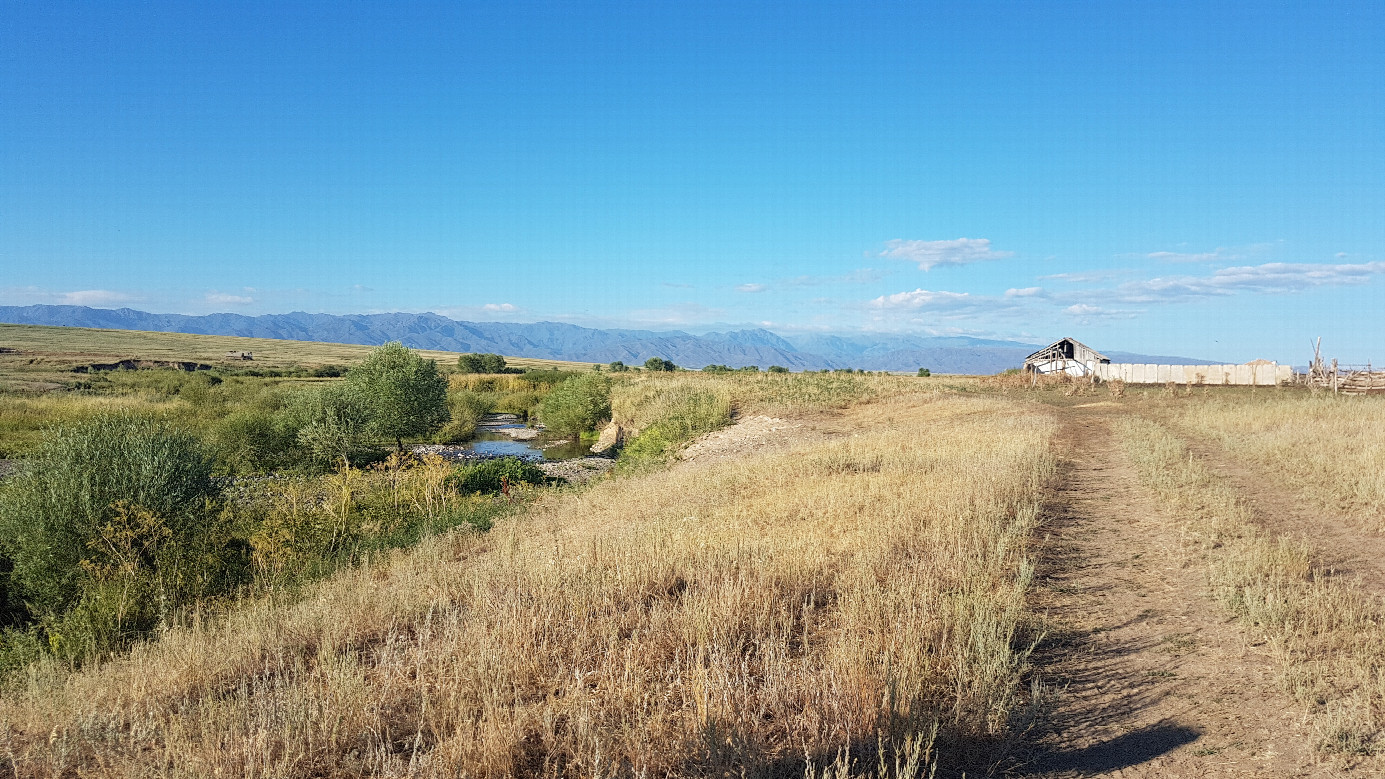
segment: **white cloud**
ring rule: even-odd
[[[948,265],[962,265],[980,261],[1006,258],[1013,256],[1014,252],[993,250],[989,239],[958,238],[949,240],[907,240],[897,239],[886,242],[885,249],[879,256],[915,262],[921,270],[928,271],[934,267]]]
[[[1224,248],[1219,248],[1212,252],[1189,253],[1162,251],[1147,253],[1146,258],[1166,262],[1213,262],[1237,259],[1239,255],[1228,254]]]
[[[508,313],[518,310],[516,306],[510,303],[488,303],[481,307],[482,311],[497,313]]]
[[[214,292],[212,293],[207,293],[204,298],[207,303],[219,305],[247,305],[255,302],[253,297]]]
[[[1099,307],[1087,304],[1074,304],[1064,309],[1064,313],[1076,316],[1081,316],[1106,313],[1106,310]]]
[[[1132,319],[1140,312],[1121,310],[1115,310],[1089,304],[1081,303],[1068,306],[1063,309],[1063,313],[1076,319],[1082,324],[1119,319]]]
[[[1007,289],[1004,297],[1011,298],[1042,297],[1044,293],[1043,287],[1034,286],[1036,287],[1018,288]]]
[[[1118,271],[1108,270],[1095,270],[1091,271],[1068,272],[1039,276],[1037,280],[1053,280],[1071,283],[1089,283],[1110,280],[1118,275]]]
[[[913,291],[880,296],[870,301],[869,306],[876,309],[915,310],[929,309],[934,310],[953,310],[974,305],[979,299],[969,293],[959,293],[947,291],[931,291],[920,288]]]
[[[758,283],[746,283],[735,286],[735,291],[743,293],[757,293],[765,291],[768,287],[764,284]]]
[[[1267,263],[1262,265],[1229,267],[1217,270],[1208,276],[1184,276],[1162,277],[1119,285],[1113,292],[1117,299],[1127,302],[1158,302],[1232,295],[1242,291],[1264,294],[1285,294],[1322,286],[1358,285],[1367,283],[1376,275],[1385,274],[1385,261],[1353,264]]]
[[[58,302],[62,304],[84,306],[100,306],[131,302],[139,299],[134,296],[120,292],[96,289],[97,290],[85,290],[57,293],[56,297]]]
[[[632,310],[625,317],[630,321],[644,324],[663,325],[681,325],[715,321],[726,313],[724,309],[708,307],[696,302],[683,302],[660,308]]]
[[[873,283],[882,279],[885,275],[877,270],[870,268],[860,268],[839,276],[821,276],[805,275],[777,280],[774,285],[781,287],[808,287],[826,285],[861,284]]]
[[[1264,242],[1236,247],[1218,247],[1211,251],[1195,252],[1173,251],[1157,251],[1144,254],[1145,258],[1162,262],[1181,263],[1226,263],[1265,254],[1276,247],[1274,242]],[[1138,255],[1119,255],[1123,256],[1140,256]]]

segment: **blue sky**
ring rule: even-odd
[[[1101,349],[1305,363],[1310,338],[1322,335],[1326,352],[1349,362],[1385,361],[1385,3],[437,3],[92,4],[8,2],[0,16],[0,304],[69,303],[183,313],[434,311],[459,318],[687,329],[759,324],[777,331],[961,333],[1041,342],[1072,334]]]

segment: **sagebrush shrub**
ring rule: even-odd
[[[11,584],[23,598],[31,618],[68,633],[64,638],[76,655],[102,650],[128,635],[152,628],[173,608],[233,587],[240,573],[233,558],[237,556],[218,505],[219,490],[212,479],[212,462],[192,436],[171,429],[166,423],[132,416],[100,416],[71,426],[51,429],[23,469],[0,488],[0,544],[12,563]]]

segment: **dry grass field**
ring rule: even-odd
[[[1280,394],[1263,391],[1254,394],[1243,391],[1189,404],[1171,404],[1174,421],[1191,435],[1214,438],[1231,453],[1282,476],[1306,498],[1318,504],[1323,511],[1344,514],[1361,527],[1385,534],[1385,404],[1376,396],[1335,396],[1327,392]]]
[[[1266,641],[1279,666],[1280,684],[1312,720],[1313,747],[1323,753],[1355,758],[1378,754],[1385,732],[1385,612],[1379,596],[1357,580],[1318,563],[1320,546],[1258,519],[1255,510],[1232,484],[1221,478],[1179,438],[1157,422],[1136,418],[1124,421],[1120,433],[1144,478],[1181,518],[1188,552],[1206,567],[1209,592],[1255,636]]]
[[[834,374],[708,374],[680,372],[613,376],[610,411],[629,436],[620,467],[583,487],[526,489],[485,532],[464,524],[402,549],[382,550],[301,588],[259,590],[230,605],[191,616],[116,655],[73,668],[47,655],[6,679],[0,699],[0,777],[111,776],[831,777],[1018,776],[1369,776],[1385,771],[1385,486],[1385,398],[1339,398],[1305,391],[1112,387],[1006,377],[932,379]],[[99,403],[180,420],[197,407],[181,395],[19,391],[0,396],[0,427],[78,418]],[[513,377],[453,376],[453,391],[522,395],[529,390]],[[284,351],[282,365],[341,360],[330,345]],[[165,344],[154,359],[188,359],[176,344]]]
[[[0,324],[0,348],[17,350],[13,352],[0,352],[0,382],[51,382],[69,379],[71,368],[96,362],[112,362],[123,359],[162,361],[186,361],[234,367],[260,367],[315,366],[333,364],[348,366],[361,361],[370,352],[370,346],[207,335],[8,324]],[[539,359],[506,358],[513,367],[544,369],[590,369],[590,364]],[[445,365],[454,365],[459,353],[419,350],[419,354]],[[254,353],[254,361],[227,363],[224,356],[230,351]]]
[[[866,775],[899,761],[901,776],[925,776],[933,759],[985,761],[1022,728],[1034,699],[1028,676],[1029,539],[1038,519],[1038,498],[1052,471],[1044,417],[1005,400],[943,396],[907,380],[881,380],[867,404],[836,398],[804,422],[819,433],[809,442],[769,456],[680,462],[669,469],[602,481],[586,491],[555,493],[484,535],[455,532],[321,583],[295,603],[251,602],[220,619],[170,631],[121,658],[74,673],[53,665],[34,667],[0,702],[0,743],[15,773],[24,776],[306,776],[373,775],[524,776],[803,775],[805,769]],[[806,408],[796,392],[773,393],[758,385],[749,393],[761,407]]]

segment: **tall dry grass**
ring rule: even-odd
[[[651,423],[680,413],[689,405],[704,407],[710,416],[722,415],[726,418],[756,414],[791,415],[845,408],[860,403],[903,396],[935,397],[942,391],[934,384],[907,377],[832,373],[783,374],[755,373],[705,373],[682,372],[670,374],[618,374],[612,392],[613,421],[637,431]]]
[[[19,776],[173,776],[781,776],[874,774],[877,764],[900,762],[902,776],[926,775],[933,760],[989,748],[1016,732],[1029,705],[1025,595],[1030,575],[1027,553],[1040,488],[1050,476],[1049,427],[1041,416],[1002,399],[900,395],[844,413],[857,434],[764,457],[679,465],[671,470],[605,481],[584,492],[554,493],[486,534],[452,533],[318,584],[295,604],[251,601],[221,621],[176,629],[125,657],[73,675],[53,665],[34,667],[0,701],[0,752]]]
[[[1294,487],[1327,508],[1344,513],[1366,528],[1385,533],[1385,397],[1354,397],[1263,391],[1257,393],[1223,394],[1200,403],[1171,406],[1181,431],[1215,437],[1233,454],[1259,464],[1287,480]]]
[[[1317,748],[1322,752],[1353,757],[1381,754],[1385,745],[1385,607],[1357,584],[1311,565],[1311,549],[1301,543],[1263,531],[1234,488],[1220,480],[1169,428],[1147,419],[1132,418],[1121,421],[1118,430],[1143,479],[1185,522],[1184,528],[1190,551],[1205,562],[1210,589],[1223,606],[1266,639],[1279,662],[1283,688],[1304,706],[1315,727]]]

